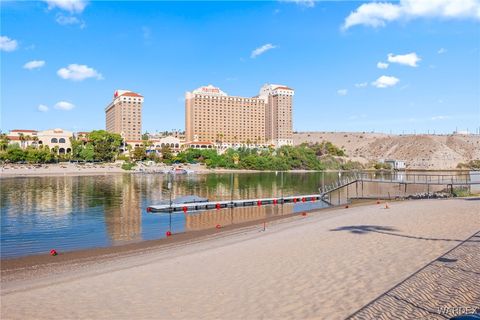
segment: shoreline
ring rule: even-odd
[[[106,164],[80,165],[68,163],[66,164],[50,164],[37,167],[37,165],[14,165],[2,166],[0,169],[0,179],[22,177],[49,177],[72,176],[93,176],[119,174],[165,174],[161,171],[172,169],[172,166],[159,165],[151,166],[138,166],[145,171],[135,170],[123,170],[118,163]],[[268,173],[277,172],[300,173],[327,172],[325,173],[338,172],[350,172],[358,170],[312,170],[298,169],[285,171],[271,170],[230,169],[220,168],[209,169],[204,166],[200,166],[182,165],[181,167],[192,171],[193,174],[228,173]],[[467,173],[475,170],[463,169],[409,169],[401,171],[393,171],[402,173],[414,172],[427,173],[444,172]],[[381,173],[388,173],[393,172],[390,170],[383,170],[365,169],[359,171],[364,172],[372,173],[376,172]]]

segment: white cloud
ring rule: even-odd
[[[82,20],[74,16],[66,16],[62,14],[58,14],[56,18],[56,22],[61,25],[72,25],[79,24],[82,29],[85,27],[85,22]]]
[[[343,96],[347,95],[348,91],[347,89],[339,89],[338,91],[337,89],[337,94],[341,96]]]
[[[49,111],[49,110],[48,106],[41,104],[39,105],[38,105],[37,109],[39,109],[37,110],[41,112],[45,112]]]
[[[447,52],[448,51],[444,48],[440,48],[437,52],[438,54],[442,54]]]
[[[278,47],[269,43],[268,43],[252,51],[251,56],[251,58],[255,58],[260,55],[261,55],[266,52],[272,49],[274,49]]]
[[[383,75],[373,82],[372,81],[372,85],[378,88],[385,88],[395,86],[400,80],[397,78],[393,76],[387,76]]]
[[[17,41],[6,36],[0,36],[0,50],[3,51],[9,52],[13,51],[17,49],[18,45]]]
[[[73,109],[74,107],[75,109],[75,105],[69,102],[65,101],[60,101],[56,103],[54,107],[56,109],[68,111]]]
[[[103,79],[103,76],[94,69],[87,66],[86,65],[70,64],[68,67],[59,69],[57,72],[58,76],[65,79],[76,81],[81,81],[88,78],[95,78],[99,80]]]
[[[356,82],[355,87],[360,88],[362,88],[367,87],[368,83],[367,82],[363,82],[361,83],[357,83]]]
[[[49,10],[56,8],[67,11],[71,13],[80,13],[84,10],[88,3],[84,0],[44,0],[48,5]]]
[[[362,4],[346,18],[342,28],[345,30],[356,25],[364,25],[374,27],[382,27],[388,22],[402,19],[404,20],[418,18],[427,18],[429,17],[451,19],[473,19],[480,20],[480,0],[475,0],[401,0],[398,4],[377,2]]]
[[[377,68],[382,69],[386,69],[388,68],[389,64],[384,62],[378,62],[377,64]]]
[[[396,63],[406,65],[413,67],[418,67],[417,62],[421,61],[421,58],[417,56],[417,54],[413,52],[413,53],[406,54],[404,55],[400,55],[388,54],[388,61],[392,63]]]
[[[315,0],[280,0],[283,2],[291,2],[296,4],[299,5],[306,7],[311,8],[315,6]]]
[[[45,61],[41,60],[33,60],[24,64],[23,68],[26,69],[30,70],[43,67],[45,65]]]
[[[435,116],[431,117],[431,120],[434,121],[441,120],[445,120],[450,118],[449,116],[439,115],[437,116]]]

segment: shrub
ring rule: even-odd
[[[134,166],[135,168],[136,164],[131,162],[126,162],[122,164],[121,168],[124,170],[132,170]]]

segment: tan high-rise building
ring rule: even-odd
[[[292,113],[293,100],[294,90],[288,87],[281,85],[265,84],[260,91],[259,97],[265,100],[266,104],[266,112],[265,116],[266,124],[266,138],[267,142],[278,147],[285,145],[293,145],[293,136]]]
[[[229,96],[218,88],[209,85],[197,89],[192,92],[187,92],[185,101],[186,141],[207,141],[220,143],[238,143],[265,144],[265,103],[264,99]]]
[[[205,141],[227,143],[254,144],[271,144],[277,146],[293,144],[292,131],[292,100],[294,91],[286,86],[266,84],[261,88],[259,96],[251,98],[230,96],[212,85],[201,87],[191,92],[186,93],[185,107],[186,141]]]
[[[106,131],[119,134],[126,140],[141,140],[142,116],[143,95],[127,90],[115,90],[113,101],[105,108],[106,120]]]

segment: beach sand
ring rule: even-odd
[[[1,319],[8,319],[228,319],[343,319],[467,238],[480,229],[480,200],[449,199],[393,202],[387,210],[384,204],[353,207],[348,209],[325,210],[270,223],[264,233],[260,225],[236,230],[188,244],[159,249],[109,260],[90,262],[87,267],[62,269],[40,277],[2,281],[1,302]]]

